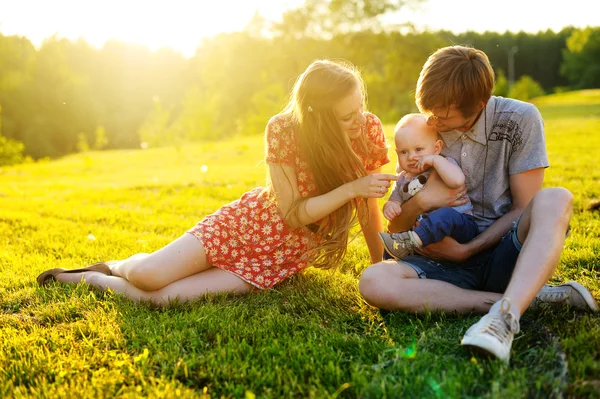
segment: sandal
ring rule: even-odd
[[[78,273],[88,271],[93,271],[102,273],[109,276],[112,275],[111,269],[106,262],[99,262],[83,268],[74,269],[54,268],[46,271],[42,273],[37,277],[37,281],[39,285],[43,286],[53,281],[56,281],[56,275],[63,273]]]

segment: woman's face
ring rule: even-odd
[[[363,96],[359,86],[357,85],[356,89],[349,95],[338,102],[333,108],[336,117],[342,129],[348,136],[352,140],[358,138],[366,121],[363,108]]]

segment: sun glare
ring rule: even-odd
[[[168,46],[188,56],[192,56],[202,39],[219,33],[242,30],[257,11],[267,20],[276,21],[286,9],[295,8],[304,4],[305,0],[219,0],[215,1],[199,0],[172,0],[168,2],[153,0],[84,0],[20,0],[6,1],[0,0],[0,34],[25,36],[37,46],[50,36],[55,35],[73,40],[81,38],[98,48],[111,39],[134,43],[139,43],[153,50]],[[469,30],[481,32],[487,30],[502,32],[507,30],[533,32],[549,29],[557,31],[568,25],[580,27],[597,25],[597,15],[586,11],[598,0],[571,0],[569,7],[546,10],[543,18],[531,18],[546,7],[546,0],[506,0],[491,13],[478,0],[427,0],[420,3],[407,2],[410,6],[385,17],[385,23],[398,24],[408,23],[418,29],[449,30],[457,33]]]
[[[28,37],[35,45],[39,45],[45,38],[55,35],[74,40],[81,37],[94,46],[102,46],[104,42],[111,39],[142,44],[153,50],[163,47],[170,47],[188,56],[192,56],[203,38],[220,33],[241,30],[247,24],[257,10],[266,19],[277,19],[285,9],[301,5],[301,0],[290,1],[262,0],[249,2],[236,0],[207,1],[203,0],[195,1],[188,0],[154,1],[124,0],[88,1],[56,0],[51,2],[45,1],[20,0],[4,4],[0,3],[0,32],[5,35],[22,35]]]

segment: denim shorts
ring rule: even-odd
[[[497,246],[482,252],[461,263],[457,263],[446,261],[436,261],[417,255],[406,256],[402,262],[412,267],[417,273],[419,277],[444,281],[465,289],[502,293],[506,290],[511,278],[522,245],[519,241],[516,232],[518,224],[517,220],[510,231],[505,235]]]

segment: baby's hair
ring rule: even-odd
[[[419,120],[424,121],[422,122],[426,123],[426,119],[425,115],[418,113],[410,113],[405,115],[404,115],[398,122],[395,127],[395,132],[396,132],[401,128],[410,125]]]
[[[429,131],[437,137],[437,133],[434,127],[429,127],[427,124],[427,118],[424,114],[418,113],[410,113],[403,116],[398,122],[395,127],[394,134],[395,138],[403,128],[420,124],[424,125]]]

